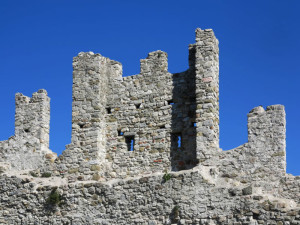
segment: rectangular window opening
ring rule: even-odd
[[[127,145],[128,151],[134,151],[134,147],[135,141],[134,140],[134,136],[126,136],[125,139]]]
[[[165,125],[162,125],[158,128],[162,129],[165,129]]]
[[[118,130],[118,136],[123,136],[125,134],[120,130]]]
[[[166,101],[168,102],[168,105],[174,105],[174,102],[172,98],[171,100]]]
[[[107,114],[111,114],[111,108],[106,108]]]

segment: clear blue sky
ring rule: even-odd
[[[220,42],[220,147],[226,150],[239,146],[247,141],[247,114],[254,106],[263,105],[282,104],[286,106],[287,120],[287,171],[295,175],[300,175],[300,163],[299,136],[300,118],[299,113],[300,85],[300,0],[235,0],[155,1],[131,0],[124,1],[74,0],[28,1],[0,0],[0,66],[1,70],[0,95],[1,106],[0,111],[0,140],[4,140],[14,134],[14,96],[17,91],[29,96],[40,88],[46,89],[51,99],[51,119],[50,146],[53,151],[61,153],[67,143],[71,142],[72,57],[83,51],[92,51],[121,62],[123,66],[125,76],[139,73],[139,60],[146,57],[148,52],[160,49],[167,52],[169,56],[169,71],[173,73],[186,70],[188,66],[188,44],[194,43],[194,28],[212,28]]]

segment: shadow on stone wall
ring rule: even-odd
[[[169,102],[172,106],[171,138],[171,149],[170,153],[171,163],[171,167],[172,171],[177,171],[194,168],[198,163],[196,156],[196,125],[195,121],[196,117],[196,88],[195,75],[192,69],[184,72],[180,73],[173,74],[173,92],[172,94],[173,98]]]

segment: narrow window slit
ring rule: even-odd
[[[182,140],[182,139],[181,135],[178,136],[177,147],[180,148],[181,148]]]
[[[127,145],[128,151],[134,151],[134,145],[135,141],[134,140],[134,136],[126,136],[125,139]]]
[[[177,149],[180,149],[182,145],[182,137],[181,133],[175,133],[173,134],[172,135],[172,140],[174,144],[174,148],[176,146]]]
[[[118,136],[123,136],[125,134],[120,130],[118,130]]]
[[[163,129],[165,128],[165,125],[162,125],[158,128]]]

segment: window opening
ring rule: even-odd
[[[197,123],[196,122],[192,122],[192,127],[197,127]]]
[[[176,146],[177,149],[180,149],[182,145],[182,137],[181,133],[174,133],[176,134],[172,134],[173,143],[175,144],[174,147]]]
[[[174,105],[174,102],[172,98],[171,100],[169,100],[167,101],[169,105]]]
[[[134,136],[128,136],[124,138],[126,139],[125,140],[127,145],[128,151],[134,151]]]
[[[180,148],[181,147],[182,141],[181,135],[178,136],[177,147]]]
[[[165,125],[162,125],[158,128],[163,129],[165,128]]]
[[[106,108],[107,114],[111,114],[111,108]]]
[[[125,134],[120,130],[118,130],[118,136],[123,136]]]
[[[141,105],[141,103],[137,104],[135,104],[136,108],[139,109]]]

